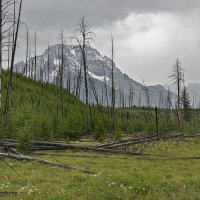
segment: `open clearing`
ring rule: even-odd
[[[38,157],[84,169],[88,169],[97,173],[93,175],[84,173],[73,170],[64,169],[45,165],[35,162],[22,162],[5,159],[20,175],[19,177],[5,162],[1,161],[0,166],[1,170],[0,175],[0,199],[9,200],[22,200],[20,199],[39,200],[43,199],[54,200],[72,199],[76,200],[81,199],[87,200],[116,199],[150,199],[154,200],[159,199],[193,199],[197,200],[200,199],[200,160],[193,157],[198,158],[200,150],[200,143],[198,140],[193,142],[175,142],[170,144],[170,148],[167,149],[166,157],[162,157],[157,155],[151,156],[130,156],[106,153],[88,152],[74,150],[56,151],[45,151],[45,153],[54,153],[76,155],[77,157],[68,156],[44,155],[40,155],[32,154],[32,156]],[[190,157],[190,159],[170,159],[177,157],[181,158]],[[167,157],[168,153],[172,157]],[[84,154],[86,157],[80,157]],[[159,154],[162,154],[162,149]],[[96,157],[91,157],[95,155]]]

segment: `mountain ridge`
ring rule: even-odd
[[[111,105],[111,59],[105,55],[103,55],[97,50],[91,47],[87,48],[88,72],[88,76],[92,81],[95,87],[96,93],[98,97],[99,102],[103,105]],[[116,99],[116,107],[125,106],[130,106],[134,105],[139,106],[147,106],[147,95],[142,84],[137,82],[124,73],[114,64],[114,76]],[[64,45],[64,77],[63,84],[66,89],[70,84],[70,90],[74,95],[76,92],[78,71],[81,67],[81,58],[80,53],[75,46],[71,45]],[[56,44],[49,47],[49,72],[50,82],[56,84],[56,79],[58,78],[59,70],[59,64],[61,61],[61,46],[58,44]],[[148,91],[151,102],[150,101],[151,106],[161,106],[159,104],[160,98],[163,98],[162,103],[162,107],[165,107],[167,104],[167,97],[170,93],[171,100],[174,106],[175,99],[175,95],[172,91],[168,92],[164,87],[160,85],[155,86],[146,86],[149,92]],[[47,81],[48,55],[48,49],[46,49],[43,54],[37,56],[36,72],[37,80],[41,79],[41,76],[43,81]],[[27,76],[35,73],[34,67],[34,57],[30,58],[28,63],[29,67]],[[14,68],[16,72],[22,73],[25,66],[24,61],[21,61],[14,65]],[[83,101],[85,101],[84,92],[84,83],[82,83],[80,87],[80,93],[79,98]],[[96,103],[96,99],[90,85],[90,103]],[[41,74],[41,68],[43,73],[42,76]]]

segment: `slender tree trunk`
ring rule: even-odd
[[[29,49],[29,34],[28,25],[27,27],[27,36],[26,40],[27,38],[26,51],[26,59],[25,72],[26,77],[27,77],[28,69],[28,59],[29,51],[28,53]]]
[[[47,62],[48,62],[47,66],[48,70],[47,68],[48,72],[48,78],[47,79],[49,80],[47,80],[49,84],[50,80],[49,76],[50,70],[50,46],[48,44],[48,58]]]
[[[2,116],[2,40],[3,34],[2,36],[3,32],[2,34],[3,31],[2,30],[2,17],[3,19],[2,12],[2,0],[0,0],[0,116]]]
[[[64,116],[64,107],[63,103],[64,105],[63,98],[63,80],[64,64],[64,39],[63,32],[61,32],[61,61],[60,76],[60,84],[61,100],[61,113],[63,118]]]
[[[112,133],[114,136],[115,132],[115,95],[114,80],[114,47],[113,36],[111,36],[112,50],[112,103],[111,108],[112,106],[111,110],[112,124]]]
[[[36,75],[37,77],[37,54],[36,56],[37,52],[37,36],[35,32],[35,55],[34,59],[35,63],[34,61],[35,69],[34,78],[35,82],[37,79]]]
[[[6,123],[7,121],[7,115],[9,111],[10,102],[10,98],[12,90],[13,76],[13,70],[15,58],[15,56],[17,44],[18,35],[20,22],[21,13],[22,5],[22,0],[20,2],[18,17],[17,25],[16,30],[16,32],[14,34],[13,46],[12,51],[11,63],[9,77],[7,91],[6,103],[4,116],[5,120]],[[14,11],[15,13],[15,9],[14,7]],[[15,3],[14,6],[15,8]]]

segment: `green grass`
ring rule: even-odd
[[[96,172],[96,175],[91,175],[72,170],[68,170],[49,166],[37,163],[6,160],[22,177],[15,174],[13,170],[8,167],[4,162],[0,162],[0,192],[18,192],[18,194],[4,195],[0,193],[0,199],[11,200],[19,200],[23,199],[34,200],[61,200],[65,199],[82,200],[113,200],[117,199],[126,200],[140,199],[157,200],[165,199],[180,200],[194,200],[200,199],[200,160],[153,160],[139,159],[139,157],[129,157],[121,155],[113,155],[107,154],[111,158],[77,158],[65,157],[39,156],[42,158],[60,162],[84,169],[88,169]],[[200,141],[191,143],[183,142],[178,144],[173,142],[170,151],[172,156],[196,156],[200,154]],[[92,155],[96,155],[98,153],[88,152],[79,152],[63,151],[62,153],[68,153]],[[157,158],[156,155],[150,158]]]

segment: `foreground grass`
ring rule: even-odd
[[[133,157],[128,157],[121,155],[112,155],[108,154],[109,158],[82,158],[66,157],[44,156],[39,157],[63,163],[74,166],[94,171],[98,174],[94,175],[86,174],[72,170],[67,170],[55,167],[51,167],[37,163],[21,162],[6,160],[21,176],[20,177],[3,162],[0,162],[0,199],[11,200],[19,200],[23,199],[36,200],[60,200],[67,199],[79,200],[124,199],[150,199],[154,200],[159,199],[200,199],[200,160],[150,160]],[[191,144],[184,142],[171,148],[173,151],[173,156],[197,156],[200,151],[200,143],[198,142]],[[97,153],[87,152],[79,152],[63,151],[62,153],[90,155],[97,155]],[[6,194],[2,192],[17,192],[17,194]],[[157,158],[155,155],[153,158]]]

